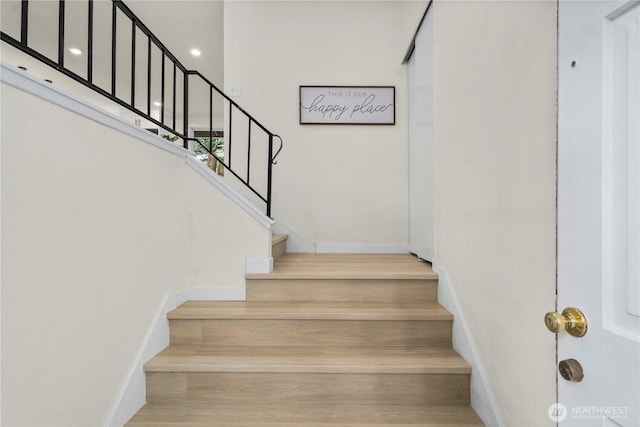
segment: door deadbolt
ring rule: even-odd
[[[571,335],[577,337],[583,337],[587,331],[587,321],[585,316],[579,309],[572,307],[567,307],[561,314],[556,312],[550,312],[545,315],[545,325],[550,331],[557,334],[564,330],[566,330]]]
[[[581,382],[584,377],[583,369],[581,365],[577,360],[573,359],[567,359],[559,362],[558,370],[560,374],[565,380],[573,382]]]

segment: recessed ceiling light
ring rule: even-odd
[[[198,49],[194,48],[190,50],[190,52],[193,56],[197,56],[196,57],[201,55],[201,51]]]
[[[152,104],[155,106],[162,106],[162,103],[157,101],[156,101]]]
[[[81,55],[82,53],[82,51],[80,49],[76,48],[70,48],[69,50],[72,54],[77,55]]]

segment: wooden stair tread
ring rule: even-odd
[[[411,254],[325,254],[303,253],[288,253],[276,260],[272,273],[254,273],[246,274],[246,279],[256,279],[271,280],[287,278],[292,279],[399,279],[434,280],[438,278],[437,273],[433,272],[429,263],[421,261]]]
[[[167,314],[170,320],[252,319],[305,320],[419,320],[450,321],[454,318],[445,308],[436,303],[369,303],[347,302],[286,302],[256,301],[236,302],[200,301],[189,301]]]
[[[288,236],[285,234],[273,234],[272,237],[272,245],[275,245],[283,241],[287,240]]]
[[[148,362],[145,366],[146,372],[297,372],[330,373],[399,373],[422,374],[471,374],[471,367],[451,348],[393,347],[337,347],[241,346],[191,347],[170,346]]]
[[[420,405],[371,405],[285,404],[264,404],[251,402],[240,404],[197,402],[170,402],[159,404],[147,404],[129,421],[128,426],[170,426],[191,427],[201,426],[258,427],[292,426],[301,427],[324,427],[328,425],[353,427],[386,426],[425,427],[480,426],[484,425],[469,405],[424,406]]]
[[[139,411],[127,425],[134,426],[174,426],[283,427],[482,426],[482,422],[470,406],[470,365],[451,348],[452,315],[437,303],[437,275],[428,264],[409,254],[286,254],[286,235],[273,235],[274,271],[268,274],[247,274],[247,302],[189,301],[169,313],[171,345],[145,364],[148,404]]]

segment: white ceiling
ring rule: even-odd
[[[125,3],[187,68],[199,70],[210,79],[213,83],[222,87],[223,79],[223,58],[224,54],[223,31],[223,1],[157,0],[129,0]],[[196,47],[202,51],[202,55],[196,59],[189,52],[192,47]]]

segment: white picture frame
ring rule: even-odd
[[[314,124],[330,125],[395,125],[395,86],[299,86],[299,99],[300,125]]]

